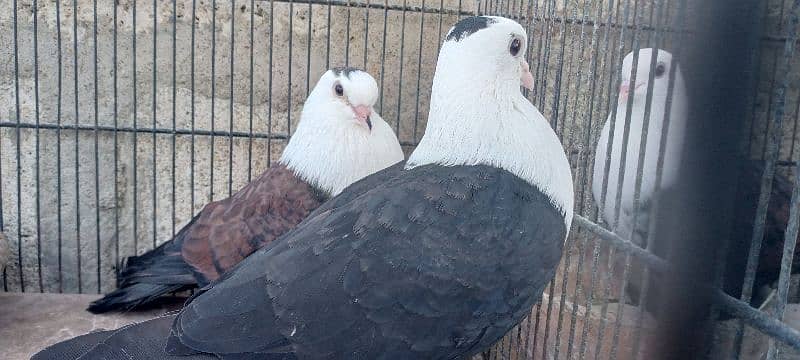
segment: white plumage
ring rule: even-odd
[[[628,54],[623,61],[620,95],[616,107],[616,114],[610,114],[604,126],[596,149],[592,188],[595,201],[599,208],[602,219],[611,226],[612,230],[624,238],[631,239],[640,244],[635,234],[645,232],[648,214],[646,210],[658,190],[671,186],[679,178],[678,169],[683,157],[681,153],[686,129],[688,99],[683,78],[677,62],[673,62],[672,55],[665,50],[639,49],[635,84],[631,84],[634,52]],[[642,179],[639,200],[639,214],[635,217],[638,225],[634,227],[634,199],[642,138],[645,122],[647,97],[652,57],[657,54],[652,87],[652,96],[642,170]],[[623,165],[622,153],[628,97],[634,97],[630,113],[629,133]],[[663,166],[663,172],[660,184],[656,184],[662,133],[667,130]],[[669,123],[665,125],[671,66],[676,66],[669,115]],[[616,199],[619,190],[621,197],[618,222],[616,220]],[[609,158],[607,149],[613,124],[613,144]],[[607,163],[608,167],[607,187],[603,198],[603,186]]]

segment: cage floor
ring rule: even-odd
[[[3,349],[1,357],[8,360],[26,360],[43,348],[63,340],[92,331],[104,329],[114,329],[135,322],[146,320],[178,308],[182,299],[171,299],[153,308],[142,311],[120,314],[95,315],[85,311],[86,306],[101,295],[55,294],[23,293],[0,293],[0,349]]]

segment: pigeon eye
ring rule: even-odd
[[[344,91],[342,85],[337,83],[334,87],[335,92],[337,95],[338,96],[343,96]]]
[[[518,38],[514,38],[511,43],[509,49],[509,51],[513,57],[518,55],[520,51],[522,46],[521,42]]]
[[[666,68],[665,64],[663,63],[658,63],[655,69],[655,77],[659,78],[663,76],[665,74]]]

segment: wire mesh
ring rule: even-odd
[[[647,147],[655,57],[644,66],[649,67],[645,122],[640,137],[630,136],[633,96],[618,110],[623,58],[633,50],[630,81],[636,83],[639,48],[669,49],[678,64],[686,37],[692,35],[693,4],[684,0],[508,0],[500,1],[410,0],[358,1],[308,0],[148,1],[136,0],[15,0],[3,3],[1,38],[12,61],[2,67],[0,126],[0,227],[15,248],[13,259],[2,273],[4,291],[39,292],[104,292],[115,288],[116,268],[125,257],[140,254],[167,240],[208,202],[229,196],[276,160],[298,121],[303,100],[320,74],[329,67],[345,63],[363,67],[377,78],[381,95],[377,109],[395,129],[406,152],[411,151],[425,129],[431,81],[443,33],[461,17],[479,14],[502,15],[519,21],[529,33],[527,56],[537,84],[526,96],[544,113],[564,144],[574,172],[578,216],[557,275],[530,315],[484,356],[492,359],[547,358],[647,358],[657,316],[628,298],[628,286],[641,286],[641,300],[657,289],[649,274],[669,271],[669,250],[659,255],[651,238],[635,241],[635,233],[613,234],[622,203],[622,181],[607,199],[611,158],[594,159],[595,145],[607,118],[612,138],[621,125],[623,148],[633,141]],[[792,297],[792,262],[797,234],[798,189],[792,186],[780,257],[775,308],[759,309],[753,302],[772,189],[775,176],[790,177],[797,163],[795,147],[800,103],[796,0],[768,0],[759,15],[764,28],[754,71],[757,81],[748,115],[748,138],[742,146],[748,156],[764,162],[740,293],[730,296],[717,292],[719,312],[740,320],[719,320],[726,353],[739,358],[756,346],[744,336],[755,329],[800,349],[800,333],[780,322]],[[654,206],[641,200],[644,152],[626,159],[621,162],[637,162],[633,219]],[[601,218],[594,200],[615,202],[616,215],[609,221]],[[661,183],[668,131],[661,131],[656,185]],[[603,176],[603,197],[595,200],[590,189],[594,176]],[[770,343],[766,351],[771,358],[787,348]],[[605,174],[592,174],[595,161],[605,161]],[[671,106],[667,106],[664,128],[669,129]],[[666,102],[671,104],[674,89],[670,86]],[[670,85],[677,74],[669,72]]]

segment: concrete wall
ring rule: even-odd
[[[166,240],[209,200],[225,198],[279,157],[289,125],[296,126],[305,95],[328,65],[348,64],[365,68],[377,78],[384,94],[378,111],[397,129],[409,152],[424,131],[430,87],[440,38],[458,18],[452,14],[421,13],[422,0],[387,2],[393,8],[384,11],[383,0],[369,8],[334,5],[317,4],[258,1],[217,1],[215,13],[209,0],[196,1],[193,20],[191,0],[168,1],[136,1],[98,1],[95,21],[92,1],[48,1],[39,1],[34,11],[32,0],[16,0],[17,47],[14,43],[14,0],[0,0],[0,129],[0,199],[3,227],[15,250],[3,282],[12,291],[85,292],[106,291],[114,287],[114,271],[117,260],[145,251]],[[592,212],[590,193],[582,191],[589,178],[594,143],[605,119],[619,61],[632,47],[634,31],[599,23],[624,21],[625,6],[608,8],[608,2],[567,0],[552,2],[491,2],[491,12],[534,17],[534,21],[522,20],[529,30],[531,63],[538,87],[530,98],[557,127],[574,167],[579,211]],[[425,1],[425,9],[474,11],[487,2],[447,0],[431,1]],[[651,30],[636,31],[640,47],[676,48],[675,33],[665,34],[657,45]],[[638,24],[676,24],[672,7],[664,17],[649,17],[651,2],[640,2]],[[755,114],[765,113],[772,84],[764,78]],[[781,43],[765,41],[764,54],[774,54]],[[779,19],[779,7],[768,5],[769,19]],[[798,81],[793,81],[789,98],[796,103]],[[584,16],[595,23],[565,22],[557,20],[565,17],[580,21]],[[16,123],[44,125],[42,129],[8,126]],[[239,135],[250,133],[251,118],[254,137],[225,135],[232,130]],[[770,61],[764,60],[761,73],[769,74]],[[34,14],[38,55],[34,57]],[[193,127],[200,135],[185,134]],[[168,132],[152,134],[152,127]],[[397,10],[406,2],[410,10]],[[208,137],[212,129],[222,134]]]

